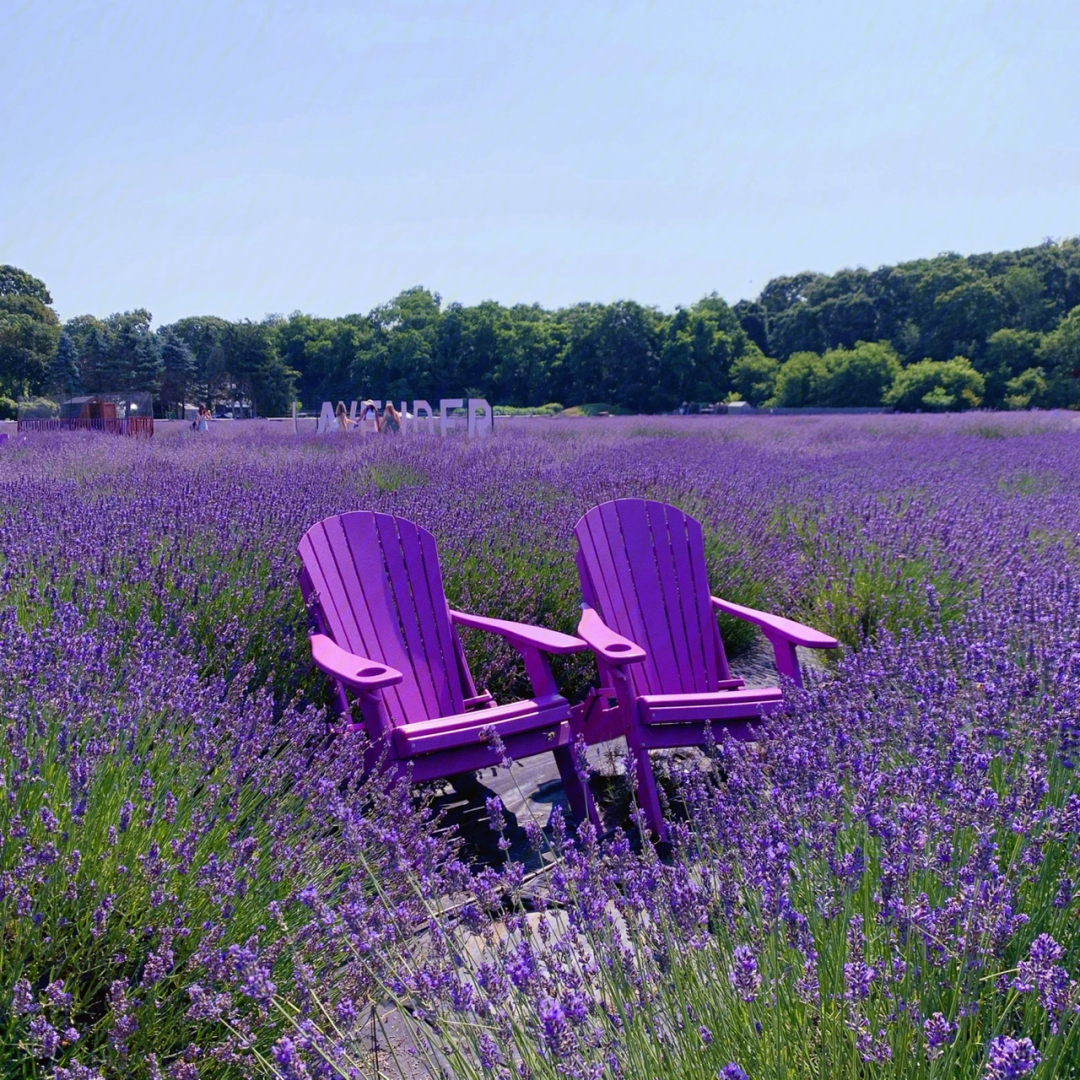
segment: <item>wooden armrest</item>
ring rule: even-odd
[[[341,648],[326,635],[317,633],[309,636],[313,662],[324,673],[351,688],[363,691],[374,691],[400,683],[404,677],[402,673],[387,665],[351,653]]]
[[[537,649],[543,652],[559,655],[580,652],[587,648],[586,642],[567,634],[531,625],[505,620],[483,617],[450,609],[450,615],[454,622],[466,627],[491,632],[503,637],[515,646]]]
[[[711,600],[714,607],[719,611],[759,626],[770,640],[779,638],[799,646],[822,649],[838,647],[839,643],[836,639],[798,622],[723,600],[714,596]]]
[[[643,662],[648,654],[640,646],[611,630],[592,607],[583,604],[581,617],[578,626],[578,633],[598,657],[608,663],[618,665]]]

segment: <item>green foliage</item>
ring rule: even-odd
[[[685,401],[720,401],[729,388],[730,365],[747,351],[749,340],[729,306],[714,294],[670,316],[627,300],[608,305],[584,304],[552,312],[531,304],[506,308],[490,300],[471,307],[453,303],[443,310],[439,296],[417,286],[367,314],[322,320],[298,312],[274,326],[283,361],[298,372],[297,388],[306,407],[315,409],[322,400],[350,400],[365,396],[394,400],[422,398],[433,402],[448,392],[481,397],[510,408],[533,408],[544,402],[561,401],[572,407],[599,402],[613,403],[606,411],[669,411]]]
[[[890,341],[908,363],[926,357],[940,361],[957,354],[969,356],[984,375],[989,369],[981,364],[991,338],[1003,328],[1032,333],[1049,332],[1080,300],[1080,237],[1017,251],[962,257],[952,253],[873,270],[843,270],[831,276],[809,272],[772,279],[755,302],[742,302],[734,309],[744,330],[763,352],[785,361],[794,353],[810,351],[820,355],[834,348],[853,348],[858,341]],[[1010,371],[1009,379],[1034,364],[1026,362]],[[990,389],[990,395],[1003,390],[1004,379]]]
[[[77,393],[81,387],[81,379],[77,359],[77,349],[72,335],[66,332],[61,332],[56,353],[48,369],[46,380],[48,387],[57,391],[63,396],[69,396]]]
[[[903,369],[884,398],[884,403],[900,411],[961,411],[979,406],[985,387],[984,379],[965,357],[955,357],[950,360],[942,362],[927,359]]]
[[[1040,354],[1047,381],[1045,404],[1050,407],[1071,407],[1080,402],[1080,304],[1072,309],[1052,332],[1046,335],[1041,347]]]
[[[929,381],[910,408],[943,410],[970,407],[974,398],[990,408],[1014,407],[1027,390],[1007,391],[1008,383],[1040,367],[1047,386],[1033,389],[1031,403],[1043,407],[1080,406],[1080,315],[1080,237],[1027,249],[965,257],[952,253],[873,270],[848,268],[830,276],[810,271],[772,279],[757,298],[729,306],[715,293],[669,314],[630,300],[546,310],[538,305],[444,304],[439,294],[418,285],[365,313],[327,319],[299,312],[255,324],[192,316],[150,335],[149,314],[141,309],[100,319],[81,315],[64,326],[74,345],[83,390],[150,389],[171,410],[189,398],[211,404],[241,400],[262,414],[283,414],[297,395],[308,411],[325,401],[438,399],[447,394],[484,397],[495,405],[523,409],[558,400],[571,408],[602,400],[629,412],[662,413],[683,405],[742,399],[756,406],[876,407],[892,389],[900,366],[965,356],[984,382]],[[0,392],[16,397],[58,382],[60,369],[50,371],[59,329],[43,282],[13,267],[0,267]],[[922,370],[902,386],[905,403]]]
[[[792,354],[779,369],[776,377],[774,402],[777,406],[794,408],[821,405],[826,393],[829,377],[823,358],[816,353],[803,351]]]
[[[51,306],[53,302],[50,293],[43,282],[25,271],[10,265],[0,265],[0,297],[17,296],[29,297],[37,301],[44,306]]]
[[[822,356],[809,352],[794,353],[781,367],[777,378],[775,404],[784,407],[878,407],[900,371],[900,361],[892,347],[886,342],[875,343],[859,341],[853,349],[838,348],[829,350]]]
[[[972,365],[984,376],[986,387],[984,403],[992,408],[1009,407],[1005,401],[1008,383],[1027,371],[1039,365],[1044,339],[1042,334],[1024,329],[1002,328],[988,338],[985,351]]]
[[[162,328],[162,332],[169,332],[185,345],[193,357],[194,372],[191,390],[198,402],[209,406],[217,401],[227,399],[231,383],[225,364],[224,340],[230,324],[226,320],[212,316],[202,317],[188,317]]]
[[[253,415],[283,415],[288,411],[295,396],[294,378],[296,373],[285,365],[278,354],[272,325],[265,323],[257,324],[247,320],[229,325],[222,340],[224,368],[231,374],[233,393],[242,401],[249,402]]]
[[[176,334],[167,328],[158,331],[162,361],[162,381],[160,392],[164,411],[169,404],[174,404],[177,416],[183,418],[183,406],[187,401],[188,389],[192,386],[196,371],[195,359],[188,345]]]
[[[823,361],[827,376],[825,404],[830,406],[863,407],[875,407],[880,405],[901,369],[899,358],[888,342],[859,341],[853,349],[841,349],[830,350],[824,354]]]
[[[53,419],[59,416],[60,409],[58,403],[51,398],[37,396],[20,399],[17,406],[19,415],[23,418],[38,419]]]
[[[1047,386],[1044,370],[1040,367],[1028,369],[1006,383],[1004,401],[1005,406],[1010,409],[1026,409],[1040,404],[1047,397]]]
[[[755,348],[751,348],[732,365],[730,376],[733,387],[741,396],[742,400],[755,407],[762,405],[774,395],[780,364],[775,359],[763,355]]]
[[[50,362],[56,350],[59,333],[59,321],[54,311],[32,291],[26,292],[0,292],[0,392],[12,397],[21,397],[40,388]]]
[[[557,403],[548,403],[548,404],[532,407],[493,406],[493,415],[498,416],[555,416],[561,414],[564,410],[562,405]]]
[[[589,402],[563,410],[563,414],[569,417],[583,416],[594,417],[604,414],[611,415],[626,415],[628,411],[608,402]]]

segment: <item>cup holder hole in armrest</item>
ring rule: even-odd
[[[369,678],[381,675],[385,673],[386,667],[372,665],[362,668],[356,672],[355,677],[362,678]]]
[[[613,652],[625,652],[629,651],[634,647],[628,643],[612,643],[606,647],[606,651]]]

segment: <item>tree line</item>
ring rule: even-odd
[[[81,315],[60,324],[44,282],[12,266],[0,266],[0,415],[13,413],[16,398],[130,390],[152,392],[159,415],[176,415],[185,403],[242,404],[255,415],[284,415],[295,399],[311,410],[324,401],[369,396],[397,400],[461,394],[515,407],[600,403],[634,412],[664,412],[682,406],[741,399],[755,406],[884,406],[903,410],[1077,406],[1080,397],[1080,237],[1012,252],[969,256],[948,254],[889,267],[777,277],[753,300],[730,305],[714,294],[669,313],[628,300],[548,310],[538,305],[446,304],[426,287],[411,288],[367,313],[328,319],[303,313],[234,322],[211,316],[191,317],[154,329],[144,308],[100,317]]]

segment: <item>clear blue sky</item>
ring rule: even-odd
[[[450,301],[538,302],[547,306],[628,298],[669,309],[715,290],[731,302],[756,295],[771,276],[803,270],[877,265],[954,250],[964,253],[1013,248],[1080,233],[1080,9],[1075,0],[1036,2],[805,2],[613,3],[481,0],[322,3],[173,2],[95,3],[0,0],[0,39],[5,70],[0,86],[0,257],[46,280],[62,318],[147,306],[159,324],[191,313],[253,318],[298,309],[329,316],[367,310],[412,285],[424,284]]]

